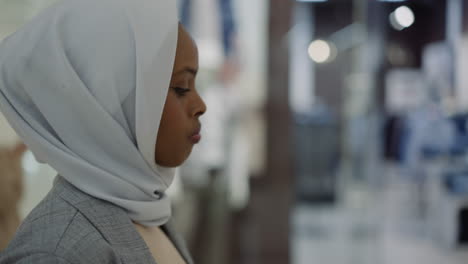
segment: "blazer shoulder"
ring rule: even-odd
[[[44,258],[54,257],[60,259],[61,263],[66,260],[72,263],[119,263],[110,244],[104,239],[102,234],[94,226],[76,207],[60,197],[56,191],[52,190],[27,217],[20,226],[15,236],[0,259],[0,264],[7,263],[23,263],[16,261],[34,256]],[[41,263],[33,261],[32,263]]]
[[[0,263],[6,263],[25,264],[72,264],[67,260],[55,255],[50,253],[46,253],[38,252],[39,253],[35,253],[20,258],[4,260],[0,259]]]

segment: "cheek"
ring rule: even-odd
[[[168,96],[168,99],[166,103],[161,121],[157,139],[155,154],[156,161],[159,165],[171,167],[179,166],[183,162],[184,162],[191,150],[191,146],[188,138],[187,119],[187,115],[184,110],[183,103],[179,99]]]
[[[161,123],[162,129],[169,134],[173,134],[174,133],[178,134],[182,132],[186,117],[183,104],[175,98],[171,98],[169,97],[166,103]]]

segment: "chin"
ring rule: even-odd
[[[191,153],[193,148],[191,146],[190,148],[186,148],[185,151],[180,151],[176,153],[172,152],[171,155],[162,155],[160,156],[165,156],[167,158],[159,158],[159,160],[156,153],[156,157],[155,161],[157,165],[164,167],[173,168],[181,166],[188,158],[189,157]]]
[[[175,168],[180,166],[188,159],[189,155],[184,155],[183,157],[179,157],[171,159],[166,160],[156,161],[156,164],[161,166],[171,168]]]

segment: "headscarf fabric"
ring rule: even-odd
[[[174,0],[62,0],[41,13],[31,21],[0,43],[0,109],[12,126],[34,154],[37,160],[51,165],[62,177],[81,190],[95,197],[112,203],[125,209],[133,221],[149,226],[159,226],[167,222],[171,215],[170,201],[164,193],[173,180],[175,169],[162,167],[155,164],[155,147],[158,130],[169,86],[176,51],[178,23],[176,5]]]

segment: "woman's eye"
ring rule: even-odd
[[[188,92],[191,90],[187,88],[177,87],[172,87],[172,88],[177,95],[181,97],[182,96],[183,96]]]

